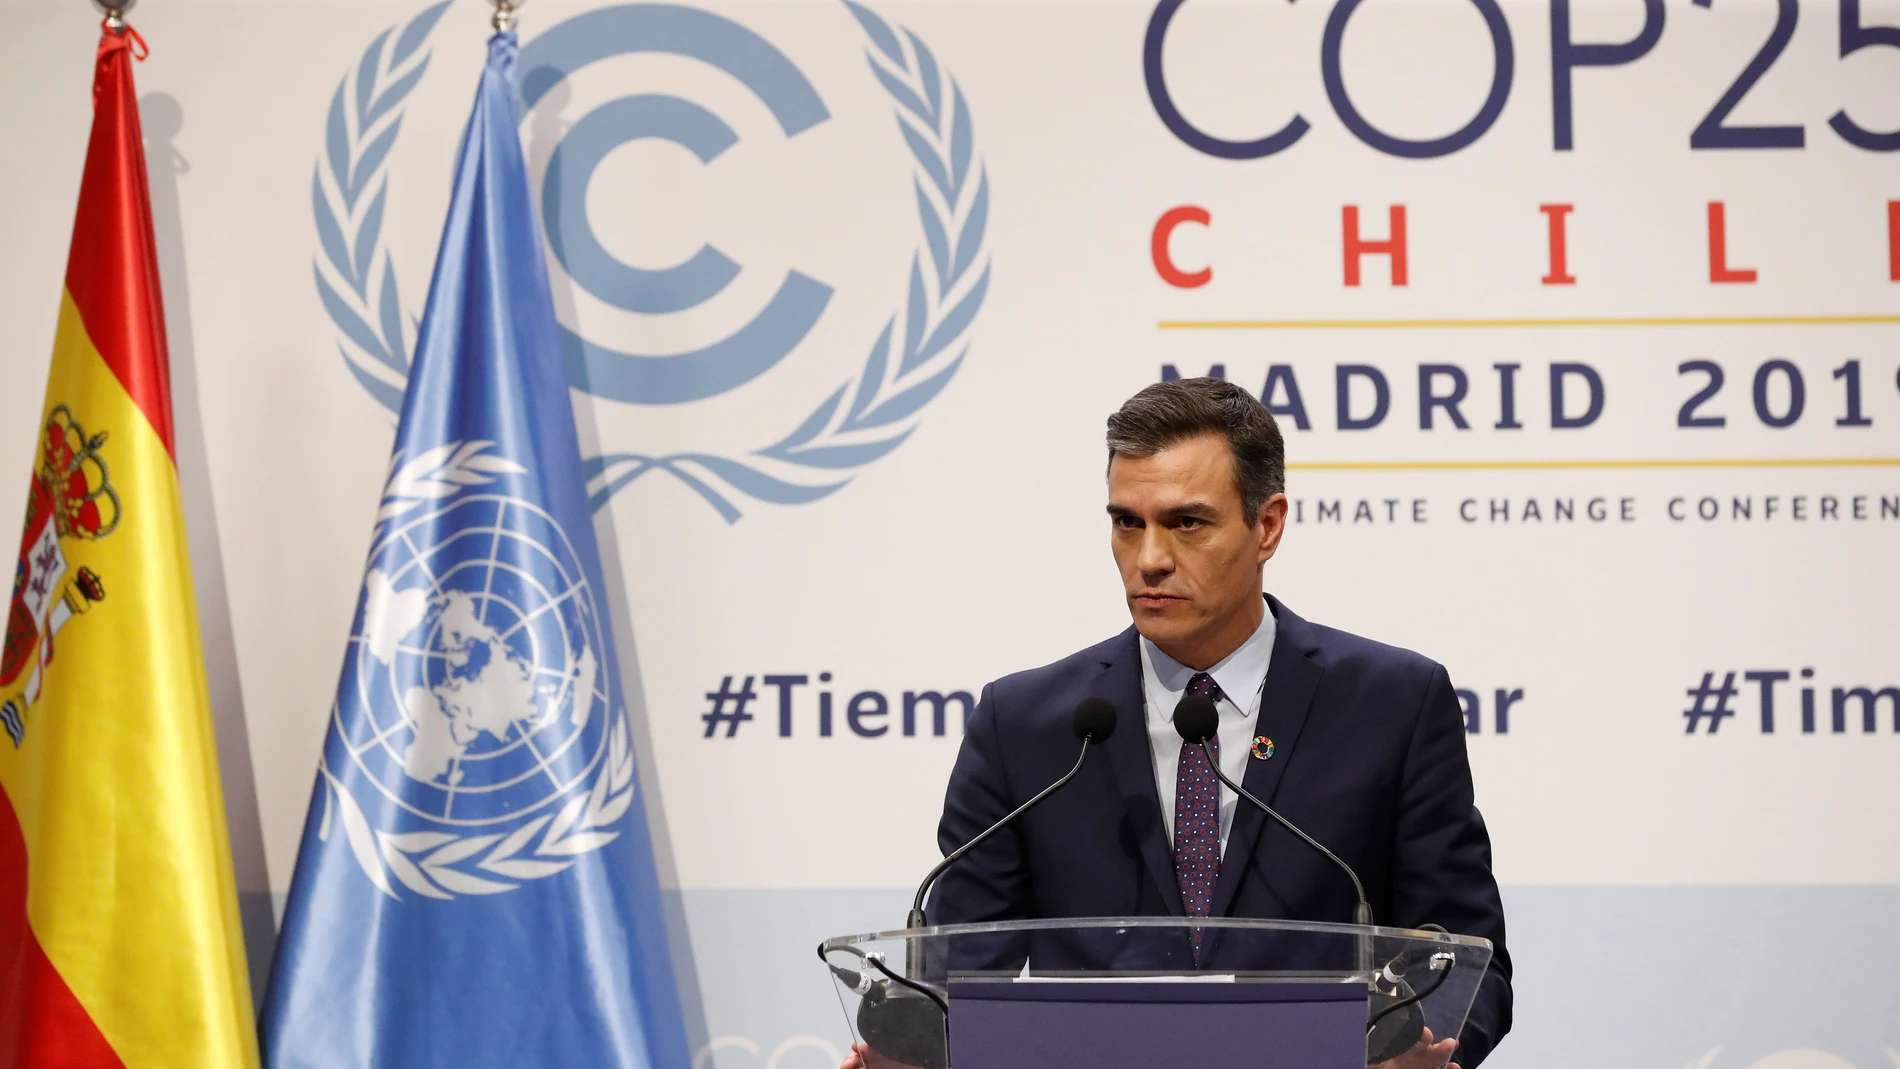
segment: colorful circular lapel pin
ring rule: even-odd
[[[1268,737],[1261,735],[1254,738],[1251,748],[1251,756],[1257,760],[1268,760],[1274,755],[1275,749],[1273,741]]]

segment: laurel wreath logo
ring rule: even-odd
[[[451,0],[441,0],[415,16],[397,32],[394,26],[377,37],[338,86],[328,111],[324,149],[313,176],[313,209],[322,254],[314,266],[316,286],[325,310],[342,337],[339,349],[346,366],[366,391],[392,413],[399,412],[410,363],[408,336],[414,332],[414,320],[405,327],[394,261],[382,242],[390,154],[400,133],[404,104],[426,73],[431,55],[422,47]]]
[[[964,92],[921,39],[852,0],[843,1],[871,42],[865,53],[872,72],[894,103],[898,127],[915,163],[913,176],[922,241],[912,259],[904,307],[886,321],[860,370],[815,407],[789,434],[740,458],[697,452],[656,455],[613,453],[584,461],[592,509],[599,511],[621,490],[649,472],[663,471],[690,487],[731,523],[742,517],[735,496],[791,506],[819,500],[846,486],[857,471],[895,450],[915,429],[919,415],[949,384],[968,352],[967,337],[988,293],[990,269],[986,239],[989,216],[988,175],[974,149],[973,121]],[[312,192],[322,254],[315,269],[319,297],[340,335],[343,360],[361,385],[391,412],[399,411],[409,365],[404,321],[393,262],[381,240],[389,160],[402,120],[403,104],[419,82],[430,58],[422,46],[450,0],[444,0],[378,37],[337,87]]]
[[[514,890],[523,883],[556,874],[570,867],[577,856],[602,848],[620,836],[612,827],[625,815],[634,796],[634,763],[625,717],[619,718],[610,735],[608,760],[589,791],[570,799],[558,813],[540,816],[507,833],[466,836],[436,831],[391,833],[372,827],[359,805],[322,760],[318,768],[327,788],[325,814],[319,829],[319,840],[329,841],[333,815],[339,817],[351,851],[368,878],[384,895],[399,899],[389,877],[421,896],[445,900],[461,895],[494,894]]]
[[[504,457],[489,454],[495,443],[485,440],[451,442],[425,451],[404,465],[400,451],[391,456],[391,470],[377,517],[378,523],[399,516],[427,501],[446,500],[467,487],[492,483],[494,474],[525,474],[527,469]]]
[[[658,457],[627,453],[600,456],[586,463],[592,505],[597,511],[616,492],[651,470],[665,471],[696,491],[731,523],[742,515],[730,499],[694,472],[695,468],[747,496],[773,504],[804,504],[829,495],[850,482],[849,474],[893,451],[916,428],[912,418],[937,397],[960,367],[968,346],[961,345],[987,295],[989,273],[985,245],[989,206],[987,174],[975,157],[970,109],[962,92],[921,39],[907,29],[901,35],[880,16],[852,0],[844,0],[872,43],[866,54],[873,73],[895,103],[898,126],[915,162],[914,183],[924,246],[912,258],[905,308],[885,323],[860,372],[820,403],[791,433],[742,460],[695,452]]]

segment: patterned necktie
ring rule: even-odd
[[[1178,882],[1187,916],[1208,916],[1220,862],[1219,820],[1220,816],[1219,782],[1202,746],[1183,744],[1178,764],[1175,798],[1174,842]],[[1200,671],[1190,679],[1185,693],[1219,704],[1224,694],[1208,674]],[[1208,738],[1206,748],[1219,761],[1218,736]],[[1193,932],[1197,961],[1202,940],[1200,930]]]

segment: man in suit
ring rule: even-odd
[[[1408,1066],[1444,1067],[1455,1052],[1464,1069],[1474,1069],[1509,1029],[1511,1017],[1510,965],[1486,829],[1474,805],[1463,714],[1444,668],[1424,656],[1309,622],[1263,591],[1263,571],[1285,531],[1284,446],[1272,415],[1246,391],[1218,379],[1186,379],[1153,384],[1108,419],[1108,514],[1113,552],[1134,626],[1122,634],[1044,667],[1007,676],[986,687],[971,719],[948,786],[938,841],[947,854],[1068,771],[1078,753],[1069,715],[1080,700],[1097,695],[1117,707],[1119,726],[1072,784],[947,871],[928,911],[933,924],[1087,916],[1170,915],[1351,921],[1356,898],[1344,873],[1217,783],[1201,747],[1184,747],[1170,719],[1184,694],[1208,696],[1220,711],[1216,757],[1225,773],[1343,858],[1359,874],[1378,922],[1406,928],[1429,924],[1491,940],[1496,950],[1460,1037],[1424,1041],[1400,1060]]]

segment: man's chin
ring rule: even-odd
[[[1191,603],[1183,599],[1153,599],[1131,598],[1128,602],[1132,618],[1139,632],[1152,641],[1159,643],[1184,636],[1193,629]]]

